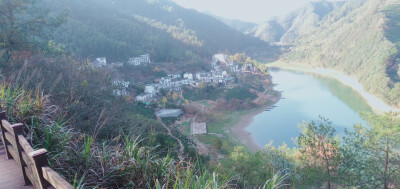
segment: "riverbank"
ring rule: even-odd
[[[237,138],[235,139],[237,140],[242,144],[246,146],[250,151],[255,152],[264,148],[265,147],[261,146],[255,142],[254,138],[251,133],[246,130],[247,126],[248,128],[254,120],[254,117],[261,113],[266,109],[271,107],[275,105],[280,99],[281,97],[281,93],[277,93],[279,94],[270,98],[269,97],[269,102],[262,106],[244,113],[240,117],[238,121],[233,125],[232,130],[234,134]]]
[[[211,156],[224,156],[224,154],[232,152],[235,146],[242,145],[251,152],[255,152],[263,149],[264,147],[257,144],[254,139],[252,134],[245,129],[252,124],[255,116],[261,113],[266,109],[276,104],[281,99],[281,93],[273,90],[273,86],[270,84],[266,91],[258,94],[260,98],[253,100],[257,102],[255,107],[246,110],[228,111],[215,110],[215,103],[210,103],[206,110],[204,110],[213,116],[207,124],[207,134],[197,136],[198,140],[197,144],[198,148],[203,147],[208,148],[201,154],[207,154]],[[219,140],[223,145],[217,150],[215,145]],[[201,102],[196,104],[202,104]]]
[[[294,64],[289,64],[281,62],[274,62],[276,63],[271,63],[266,66],[273,68],[277,68],[290,70],[321,75],[321,76],[333,78],[346,85],[350,87],[358,93],[367,103],[371,107],[375,113],[379,113],[393,111],[400,111],[400,109],[391,106],[387,104],[380,99],[376,96],[369,93],[364,90],[363,86],[359,83],[357,79],[351,76],[346,75],[339,71],[331,69],[306,67],[306,65]]]

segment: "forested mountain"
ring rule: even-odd
[[[361,0],[357,1],[351,1],[345,4],[340,8],[332,12],[325,16],[318,26],[299,37],[292,50],[282,58],[287,62],[302,62],[316,67],[331,68],[339,70],[349,75],[356,77],[363,85],[366,90],[378,96],[391,105],[400,106],[400,84],[399,80],[400,72],[399,68],[400,58],[399,54],[400,40],[400,2],[397,0],[370,0],[364,1]]]
[[[232,51],[244,51],[250,48],[265,48],[266,46],[263,42],[257,39],[238,32],[212,17],[198,12],[194,10],[185,9],[170,1],[146,0],[123,0],[119,1],[105,0],[89,0],[85,1],[73,0],[64,0],[56,1],[46,0],[42,2],[42,6],[50,9],[52,13],[57,13],[67,10],[69,11],[67,22],[55,32],[55,41],[66,45],[67,48],[76,55],[84,57],[93,56],[104,56],[115,61],[123,61],[130,57],[149,52],[154,61],[174,61],[178,60],[191,61],[198,61],[214,52],[227,50]]]
[[[345,1],[337,1],[333,2],[325,1],[321,1],[317,2],[311,2],[303,8],[296,10],[292,12],[286,16],[281,18],[274,18],[267,21],[257,26],[246,32],[249,35],[254,36],[263,40],[267,42],[273,43],[277,43],[279,42],[284,45],[289,45],[293,44],[298,37],[308,33],[319,26],[322,19],[331,12],[337,9],[343,5]]]
[[[257,26],[257,24],[250,22],[234,19],[225,18],[225,17],[218,16],[210,12],[206,11],[204,13],[214,17],[220,21],[231,27],[240,32],[244,33],[251,29],[252,29]]]

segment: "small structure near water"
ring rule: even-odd
[[[201,123],[197,123],[195,122],[191,124],[191,127],[192,135],[201,134],[207,134],[207,127],[205,122]]]
[[[182,114],[182,110],[180,109],[161,109],[159,110],[155,113],[157,117],[163,117],[161,118],[172,117],[178,117]]]

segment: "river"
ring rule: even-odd
[[[263,146],[273,140],[274,147],[285,143],[292,148],[294,145],[293,139],[300,134],[298,125],[305,121],[318,121],[319,116],[323,116],[333,122],[333,125],[339,135],[343,135],[345,129],[352,129],[354,124],[360,123],[366,126],[366,122],[360,118],[359,112],[372,111],[367,103],[356,91],[334,79],[313,74],[273,68],[275,69],[270,69],[273,81],[277,85],[274,89],[282,92],[282,98],[272,110],[263,112],[254,117],[254,120],[246,130],[251,133],[255,141],[258,145]]]

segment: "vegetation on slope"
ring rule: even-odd
[[[393,33],[396,28],[394,23],[398,23],[399,17],[394,16],[398,6],[394,4],[394,1],[369,0],[365,2],[363,1],[347,2],[343,7],[327,16],[321,23],[320,27],[307,34],[299,38],[295,47],[287,54],[283,57],[283,61],[307,64],[317,67],[330,68],[339,70],[358,79],[367,91],[376,95],[392,106],[400,106],[400,84],[398,81],[398,62],[396,60],[398,53],[398,47],[395,42],[396,38]]]
[[[136,0],[132,1],[90,0],[89,1],[69,0],[53,1],[47,0],[42,2],[42,6],[49,8],[56,13],[63,12],[66,8],[69,12],[66,23],[55,32],[55,41],[66,45],[67,49],[77,55],[83,57],[96,56],[94,57],[104,56],[113,61],[127,61],[128,58],[149,52],[154,61],[195,61],[199,62],[205,57],[211,56],[211,54],[220,51],[228,50],[232,51],[259,48],[269,51],[264,43],[257,39],[238,32],[212,17],[195,11],[182,8],[170,1],[158,1]]]
[[[225,18],[220,16],[214,15],[213,13],[205,11],[207,12],[204,13],[210,15],[214,17],[220,21],[240,32],[244,33],[249,30],[257,26],[257,24],[245,21],[234,19]]]
[[[298,37],[308,33],[314,29],[319,27],[320,22],[325,16],[341,7],[344,3],[344,1],[337,1],[333,2],[325,1],[320,1],[316,2],[311,2],[303,8],[294,11],[282,18],[274,18],[269,20],[246,32],[249,35],[254,36],[263,40],[270,43],[274,43],[278,42],[284,45],[293,45]]]
[[[384,7],[383,12],[385,15],[387,19],[387,24],[385,30],[386,30],[385,34],[388,39],[390,41],[398,46],[400,46],[400,20],[398,19],[400,16],[400,4],[395,4],[388,6]]]

